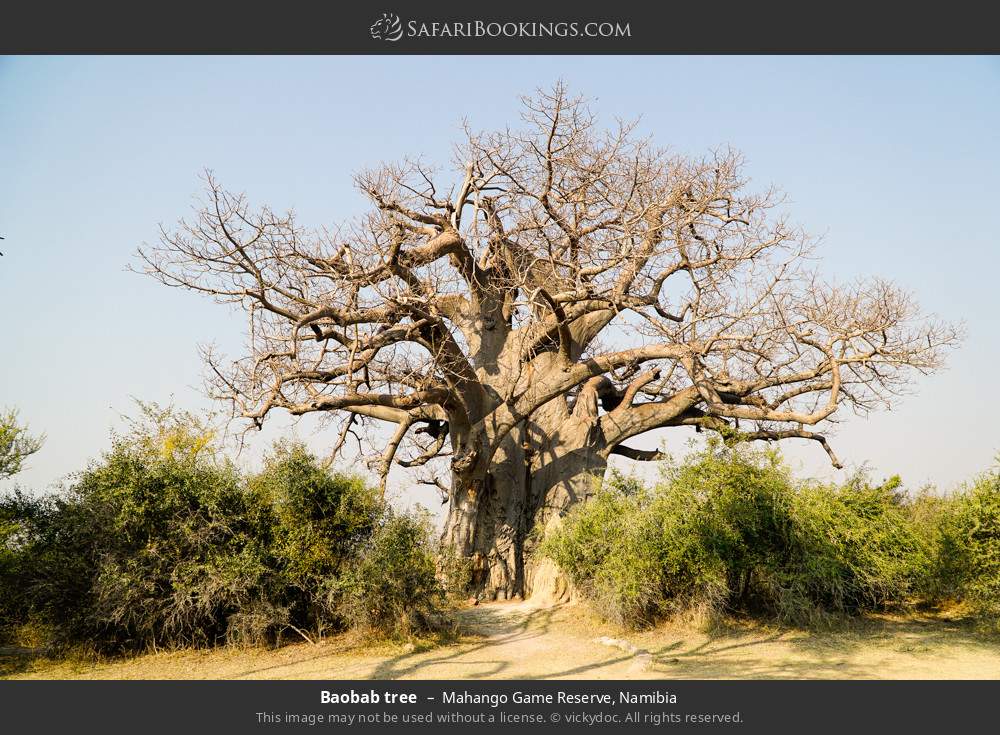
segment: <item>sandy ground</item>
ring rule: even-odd
[[[345,635],[314,645],[303,643],[276,649],[228,649],[156,653],[118,662],[52,661],[23,650],[0,650],[0,673],[4,678],[229,679],[565,678],[602,679],[669,678],[1000,679],[1000,641],[977,636],[968,624],[941,616],[873,617],[840,631],[818,633],[735,624],[708,632],[695,626],[670,625],[637,634],[625,634],[595,620],[581,604],[539,608],[529,602],[509,602],[471,607],[459,612],[464,633],[457,641],[445,644],[376,645]],[[599,638],[613,636],[616,643],[600,643]]]

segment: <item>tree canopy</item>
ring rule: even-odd
[[[560,86],[523,99],[522,125],[485,133],[467,127],[450,169],[439,170],[416,158],[358,173],[355,181],[372,205],[367,213],[332,230],[308,230],[289,214],[251,207],[246,196],[229,192],[208,174],[206,199],[194,218],[163,232],[160,244],[140,250],[147,271],[156,279],[241,306],[249,318],[246,351],[232,360],[205,349],[214,394],[230,402],[235,414],[259,426],[276,408],[298,415],[318,412],[338,421],[340,441],[366,421],[381,420],[396,426],[391,439],[373,448],[383,479],[392,464],[418,467],[442,456],[450,461],[452,502],[491,473],[512,433],[536,471],[554,443],[591,445],[603,459],[616,452],[640,460],[658,456],[626,446],[626,440],[654,429],[684,425],[719,433],[731,440],[814,439],[839,463],[822,430],[843,408],[863,413],[889,404],[919,374],[936,370],[960,333],[955,326],[923,314],[911,295],[888,280],[874,278],[843,284],[827,282],[814,270],[814,243],[786,219],[778,191],[751,189],[739,153],[724,149],[701,159],[678,155],[639,135],[631,122],[604,129],[584,101]]]

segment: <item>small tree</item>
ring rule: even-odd
[[[21,425],[18,421],[18,413],[16,409],[9,409],[0,414],[0,480],[8,479],[23,469],[26,458],[40,450],[44,441],[44,436],[33,436],[29,434],[26,426]]]
[[[359,426],[372,420],[392,426],[391,438],[371,449],[383,481],[392,465],[429,468],[447,461],[450,478],[428,475],[450,502],[443,539],[472,561],[478,585],[491,594],[526,593],[532,584],[523,560],[530,531],[586,496],[612,453],[644,461],[660,456],[626,446],[626,440],[657,428],[685,426],[721,433],[731,440],[807,439],[819,443],[840,466],[820,427],[844,407],[862,412],[887,404],[916,374],[935,370],[957,337],[954,327],[925,318],[907,293],[878,278],[842,286],[827,284],[808,268],[809,238],[775,214],[776,192],[748,193],[739,155],[727,150],[700,160],[673,155],[636,136],[632,124],[603,132],[586,106],[560,86],[524,101],[524,127],[483,134],[469,130],[458,149],[455,179],[412,160],[363,172],[356,181],[373,206],[361,219],[328,233],[310,233],[289,214],[252,210],[244,196],[225,192],[210,175],[205,208],[140,254],[153,278],[244,308],[249,319],[248,350],[231,363],[205,350],[214,392],[257,427],[279,408],[296,415],[319,413],[340,422],[336,452]]]

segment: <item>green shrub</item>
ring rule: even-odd
[[[646,624],[669,613],[715,600],[724,584],[724,569],[707,552],[694,525],[698,523],[696,497],[667,484],[650,493],[632,480],[614,472],[611,480],[583,506],[579,506],[565,518],[561,528],[544,539],[540,550],[559,565],[605,617],[626,625]]]
[[[267,548],[272,525],[269,508],[245,490],[237,470],[214,453],[211,434],[188,414],[147,413],[148,423],[131,434],[115,438],[111,451],[84,471],[61,496],[39,501],[29,544],[22,554],[30,568],[28,591],[32,614],[53,626],[60,642],[88,642],[107,650],[143,648],[147,646],[210,645],[225,637],[226,617],[266,596],[273,581]]]
[[[858,477],[845,486],[796,483],[775,454],[736,451],[714,444],[667,470],[661,484],[650,490],[637,490],[633,481],[622,492],[622,477],[616,476],[588,503],[569,512],[561,528],[543,541],[542,552],[558,563],[606,616],[626,625],[642,625],[687,608],[698,607],[713,612],[729,610],[764,613],[790,623],[815,624],[835,615],[892,607],[908,601],[926,574],[932,555],[928,544],[916,530],[897,490],[898,480],[874,487]]]
[[[5,642],[13,636],[16,626],[27,619],[30,606],[26,590],[27,574],[24,550],[28,542],[40,504],[16,488],[11,494],[0,498],[0,643]]]
[[[357,477],[328,473],[299,445],[277,445],[260,474],[247,478],[222,456],[207,428],[189,414],[145,407],[145,418],[130,434],[115,438],[111,450],[80,474],[68,488],[56,496],[35,499],[16,492],[0,501],[0,612],[13,623],[32,621],[50,626],[57,644],[85,644],[109,652],[159,647],[206,646],[222,643],[274,643],[291,634],[311,639],[362,621],[355,602],[371,595],[345,596],[362,567],[374,585],[379,578],[378,559],[393,566],[384,591],[391,594],[391,612],[364,619],[364,627],[392,634],[401,631],[401,608],[414,610],[405,625],[407,632],[419,630],[432,620],[441,587],[424,573],[430,543],[426,523],[388,513],[377,494]],[[417,564],[412,571],[403,569],[408,561]]]
[[[436,575],[436,559],[430,539],[430,522],[425,516],[389,513],[361,550],[360,559],[347,570],[334,592],[339,606],[351,627],[387,633],[397,637],[408,636],[417,631],[433,629],[441,624],[439,604],[443,601],[445,593]]]
[[[376,491],[357,476],[330,473],[319,466],[314,458],[300,445],[278,444],[268,458],[263,471],[249,482],[251,489],[262,497],[274,514],[274,528],[271,538],[272,565],[281,571],[281,582],[286,588],[279,609],[290,614],[296,629],[321,635],[327,630],[342,627],[343,619],[336,595],[331,594],[345,570],[357,562],[364,544],[369,540],[387,511]],[[253,619],[261,619],[263,613],[254,613]]]
[[[1000,472],[994,471],[982,475],[956,492],[946,496],[925,492],[918,494],[908,505],[912,523],[930,550],[929,559],[919,584],[919,594],[925,602],[933,604],[964,602],[985,628],[995,632],[1000,628],[1000,500]]]
[[[949,539],[951,546],[944,546],[944,554],[955,566],[955,559],[964,572],[961,576],[961,596],[969,602],[985,627],[994,630],[1000,630],[1000,472],[994,471],[979,478],[968,491],[947,528],[954,534],[953,539]]]
[[[904,505],[904,498],[896,493],[898,477],[878,486],[869,485],[863,478],[856,478],[846,485],[803,485],[791,492],[791,533],[787,559],[773,569],[773,577],[769,580],[774,606],[782,619],[797,622],[820,622],[828,616],[891,608],[912,601],[930,562],[931,550],[912,523]]]
[[[969,570],[969,549],[962,537],[963,520],[966,516],[967,494],[963,492],[944,495],[935,492],[933,488],[927,487],[920,490],[906,502],[905,506],[912,527],[928,553],[925,565],[915,584],[917,597],[925,604],[933,605],[961,599]]]

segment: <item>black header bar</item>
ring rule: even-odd
[[[391,0],[379,3],[299,2],[132,3],[121,7],[79,2],[64,6],[49,2],[8,4],[0,15],[0,52],[12,54],[37,53],[389,54],[710,54],[889,53],[988,53],[1000,51],[1000,35],[986,3],[973,10],[953,2],[940,6],[789,2],[785,3],[720,0],[710,3],[607,2],[599,4],[537,2],[406,2]]]

